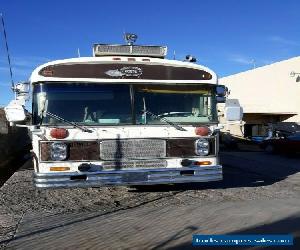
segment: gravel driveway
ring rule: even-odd
[[[190,247],[192,234],[199,233],[215,233],[250,232],[260,230],[266,234],[274,230],[278,233],[289,233],[300,234],[299,218],[300,214],[299,198],[300,190],[299,158],[287,158],[282,156],[268,155],[262,152],[223,152],[221,158],[224,168],[224,181],[219,182],[148,187],[141,189],[126,187],[112,187],[79,189],[37,190],[33,187],[31,180],[32,173],[30,161],[26,163],[21,170],[15,173],[0,189],[0,246],[5,247],[28,249],[60,249],[71,248],[120,249],[147,249],[186,248]],[[281,224],[276,228],[272,225]]]

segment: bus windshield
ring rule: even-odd
[[[97,126],[106,125],[166,124],[165,119],[171,122],[181,124],[209,123],[217,121],[214,88],[210,85],[186,85],[132,84],[78,83],[40,83],[33,86],[33,124],[56,125],[66,125],[60,121],[52,117],[46,115],[42,116],[42,108],[70,122],[75,122],[79,124]],[[46,97],[46,105],[41,105],[42,96]],[[149,111],[157,116],[152,116],[145,111]]]
[[[135,88],[135,106],[137,121],[140,124],[153,124],[162,123],[161,117],[169,121],[181,124],[202,123],[207,123],[216,121],[215,99],[214,96],[213,88],[208,86],[198,86],[178,85],[174,86],[164,85],[137,85]],[[146,111],[154,113],[157,117],[149,115]]]

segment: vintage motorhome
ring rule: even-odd
[[[138,185],[201,182],[222,180],[222,168],[218,160],[218,133],[219,129],[216,105],[218,100],[224,100],[224,88],[219,86],[216,74],[206,67],[187,61],[169,60],[165,59],[167,48],[160,46],[141,46],[130,43],[125,45],[116,45],[94,44],[93,49],[93,57],[83,57],[54,61],[40,66],[33,71],[29,82],[32,104],[32,124],[28,125],[32,135],[35,186],[43,188],[100,186],[111,185]],[[24,104],[27,99],[27,82],[16,86],[16,98],[5,108],[8,121],[16,125],[25,119]]]

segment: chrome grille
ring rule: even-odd
[[[123,139],[125,140],[108,140],[100,142],[100,158],[104,160],[127,159],[146,159],[161,158],[166,157],[166,141],[159,139],[127,139],[129,140]]]
[[[117,162],[119,161],[107,162],[103,162],[102,165],[104,169],[115,169],[134,168],[164,168],[167,166],[167,162],[164,160],[152,160],[148,161],[123,161]]]

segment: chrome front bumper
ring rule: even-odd
[[[222,165],[214,165],[216,166],[200,167],[170,168],[150,169],[115,170],[111,171],[83,172],[46,173],[35,173],[34,178],[35,186],[39,188],[58,188],[81,187],[97,187],[113,185],[145,185],[166,184],[181,183],[217,181],[222,180]]]

